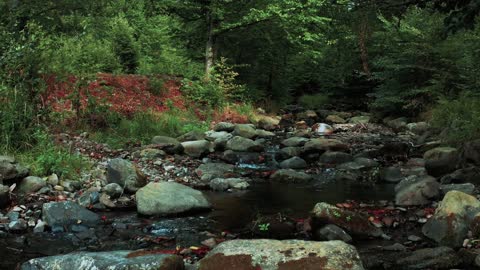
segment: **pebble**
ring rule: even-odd
[[[39,219],[33,230],[34,233],[39,233],[44,232],[46,224],[44,221],[40,220]]]
[[[409,237],[408,235],[408,240],[413,242],[417,242],[422,240],[422,238],[415,235],[410,235]]]

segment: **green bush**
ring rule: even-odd
[[[153,76],[149,78],[149,82],[148,91],[154,95],[158,96],[162,96],[168,92],[168,90],[165,86],[165,80],[162,80],[164,79],[157,77]]]
[[[322,109],[329,103],[329,98],[327,95],[323,94],[316,94],[312,95],[304,95],[300,97],[298,101],[301,106],[307,109],[313,110]]]
[[[29,150],[15,153],[21,163],[28,165],[31,169],[31,174],[39,176],[46,176],[55,173],[64,179],[79,180],[81,171],[88,169],[90,165],[88,161],[80,155],[73,153],[72,149],[67,149],[63,147],[55,145],[53,138],[43,129],[38,129],[33,135],[36,144]]]
[[[463,94],[459,98],[452,100],[442,99],[434,109],[432,116],[432,125],[440,130],[443,130],[443,139],[451,143],[458,144],[470,140],[480,138],[480,97]]]
[[[226,101],[226,97],[224,91],[216,81],[211,80],[207,81],[203,80],[194,80],[184,79],[182,82],[182,91],[190,101],[200,106],[204,106],[211,109],[214,108],[216,109],[221,108],[225,105]]]
[[[123,17],[118,17],[113,19],[111,25],[111,37],[113,44],[113,50],[120,61],[123,71],[127,73],[131,74],[136,72],[139,66],[139,50],[136,41],[134,37],[135,30],[131,27],[127,19]]]

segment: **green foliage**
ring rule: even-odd
[[[223,90],[216,81],[211,80],[207,81],[203,80],[194,80],[184,79],[182,82],[182,91],[186,96],[189,101],[194,102],[194,104],[202,106],[209,109],[214,108],[220,108],[224,106],[226,102],[226,98],[225,94]]]
[[[450,143],[457,144],[470,140],[480,138],[480,97],[477,95],[473,95],[465,93],[456,99],[452,100],[443,98],[433,110],[432,121],[433,126],[443,131],[443,139]]]
[[[33,175],[46,176],[55,173],[59,176],[64,179],[78,180],[82,171],[87,169],[91,166],[83,157],[78,154],[73,153],[71,150],[55,145],[53,138],[43,129],[38,129],[32,136],[35,141],[35,145],[27,151],[19,152],[17,153],[19,161],[30,166]]]
[[[111,35],[113,46],[113,50],[120,61],[122,68],[125,73],[135,73],[139,65],[139,55],[138,48],[134,36],[135,31],[130,25],[127,19],[120,16],[113,19],[110,26],[111,28]]]
[[[234,66],[227,64],[227,59],[222,57],[215,65],[213,73],[213,77],[219,89],[221,89],[226,99],[231,102],[240,101],[247,101],[248,97],[246,95],[247,91],[245,85],[238,84],[236,80],[239,74],[234,70]]]
[[[329,98],[327,95],[323,94],[315,94],[313,95],[304,95],[299,98],[299,104],[305,108],[308,109],[313,110],[324,109],[325,107],[329,102]]]
[[[152,77],[149,78],[149,85],[148,89],[153,95],[162,96],[169,90],[165,87],[165,80],[161,78],[152,76]]]

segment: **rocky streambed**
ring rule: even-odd
[[[404,118],[386,119],[375,124],[367,114],[358,112],[308,111],[290,110],[280,117],[261,115],[251,124],[218,123],[207,133],[191,132],[176,138],[156,136],[150,145],[115,150],[88,140],[88,134],[75,135],[59,134],[57,140],[92,160],[94,167],[80,179],[60,179],[55,175],[44,177],[29,176],[29,170],[10,157],[0,157],[0,177],[4,184],[1,188],[0,201],[3,210],[0,219],[1,269],[349,269],[474,269],[480,266],[480,213],[477,184],[480,178],[480,143],[472,142],[461,148],[448,147],[435,138],[436,131],[423,122],[411,122]]]

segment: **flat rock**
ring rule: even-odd
[[[209,184],[210,188],[217,191],[224,191],[228,189],[234,189],[241,190],[246,189],[249,187],[249,183],[244,179],[240,178],[214,178]]]
[[[234,129],[231,135],[238,136],[250,139],[255,137],[257,136],[257,132],[254,126],[250,124],[237,124]]]
[[[199,166],[195,171],[196,175],[200,177],[202,181],[209,181],[215,178],[223,178],[227,177],[228,174],[232,174],[235,168],[234,166],[230,164],[220,163],[207,163]]]
[[[356,249],[352,246],[340,241],[317,242],[296,240],[233,240],[221,243],[216,247],[204,258],[199,263],[198,270],[214,270],[237,269],[253,270],[257,269],[268,270],[288,270],[292,269],[313,270],[325,269],[346,270],[364,270]]]
[[[42,211],[42,219],[51,227],[62,227],[76,225],[81,225],[91,227],[98,225],[100,222],[100,216],[90,211],[74,202],[70,201],[66,201],[62,202],[52,202],[43,204]]]
[[[240,152],[260,152],[264,150],[264,146],[250,139],[239,136],[235,136],[227,142],[226,148],[229,150]]]
[[[201,191],[196,190],[184,185],[174,182],[169,182],[153,183],[153,182],[140,189],[136,192],[137,212],[143,215],[168,215],[181,213],[189,211],[206,209],[210,209],[210,204],[204,196]]]
[[[207,154],[214,151],[213,150],[214,145],[210,142],[202,139],[203,140],[191,141],[186,141],[181,143],[182,146],[185,154],[191,157],[198,158],[202,157]]]
[[[102,269],[109,270],[158,270],[162,269],[169,270],[184,270],[184,265],[183,260],[180,256],[165,254],[155,254],[154,252],[142,251],[110,251],[108,252],[79,252],[62,255],[39,258],[32,259],[22,264],[20,270],[55,270],[59,269],[98,270]]]
[[[307,152],[323,152],[321,153],[328,151],[348,151],[349,147],[348,145],[336,139],[310,139],[304,146],[304,151]]]
[[[270,176],[270,180],[273,182],[290,183],[305,183],[309,182],[314,179],[313,178],[312,176],[303,172],[299,172],[292,169],[280,169]]]
[[[400,269],[414,270],[415,269],[450,269],[455,268],[461,264],[462,262],[460,258],[452,248],[446,247],[438,247],[436,248],[428,248],[417,250],[412,253],[406,257],[401,258],[396,261],[396,265],[398,265]]]

